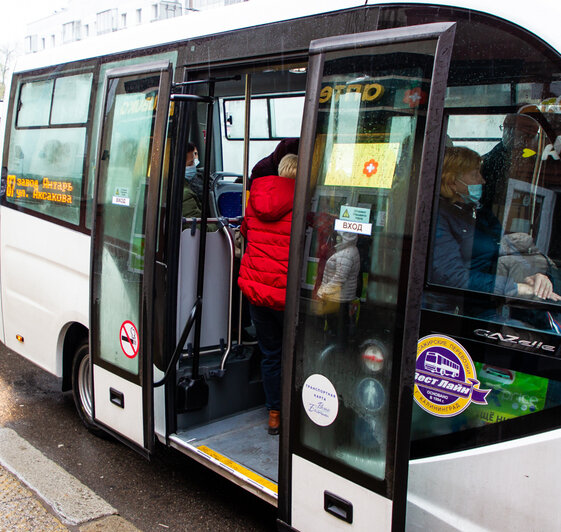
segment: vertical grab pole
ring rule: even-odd
[[[203,178],[203,190],[201,214],[198,267],[196,301],[199,302],[200,308],[195,325],[193,349],[192,380],[197,380],[199,377],[199,368],[202,314],[202,307],[204,280],[205,259],[206,245],[206,234],[208,213],[209,195],[209,184],[212,136],[214,92],[215,86],[214,80],[210,80],[209,85],[209,101],[207,111],[207,129],[205,147],[205,156]]]
[[[245,214],[246,199],[247,191],[247,187],[249,176],[249,153],[250,131],[251,99],[251,74],[245,74],[245,114],[244,137],[247,140],[244,142],[243,165],[243,180],[242,203],[242,218]],[[240,290],[238,320],[238,347],[242,342],[242,334],[243,318],[242,314],[243,308],[243,296]],[[243,256],[245,245],[242,240],[241,247],[241,255]]]

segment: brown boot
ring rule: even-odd
[[[280,424],[280,411],[276,410],[270,410],[269,413],[268,430],[268,434],[275,435],[279,434]]]

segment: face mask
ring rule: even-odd
[[[195,165],[191,166],[187,166],[185,169],[185,179],[190,180],[194,177],[196,176],[196,174],[197,170]]]
[[[459,194],[462,199],[467,203],[479,204],[479,202],[482,196],[483,188],[483,184],[476,184],[468,185],[461,181],[467,187],[468,191],[468,195]]]

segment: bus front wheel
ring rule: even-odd
[[[104,431],[95,425],[93,421],[93,394],[90,359],[89,344],[87,340],[78,347],[73,358],[72,371],[72,392],[75,405],[81,420],[88,430],[94,434],[100,436],[104,435]]]

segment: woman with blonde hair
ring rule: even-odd
[[[278,166],[278,174],[261,177],[254,182],[240,232],[247,240],[247,248],[242,258],[238,284],[245,297],[249,300],[251,317],[255,326],[258,344],[262,355],[261,370],[267,408],[269,412],[268,433],[278,435],[280,426],[281,385],[281,360],[284,310],[285,306],[289,250],[295,180],[298,160],[295,154],[287,154],[281,160]]]
[[[432,264],[431,281],[435,283],[478,291],[512,296],[535,297],[560,301],[561,297],[554,293],[552,284],[547,275],[539,273],[526,277],[522,283],[496,274],[502,230],[500,223],[490,211],[479,207],[485,181],[480,172],[481,158],[476,152],[464,147],[451,147],[446,149],[441,176],[440,201]]]

